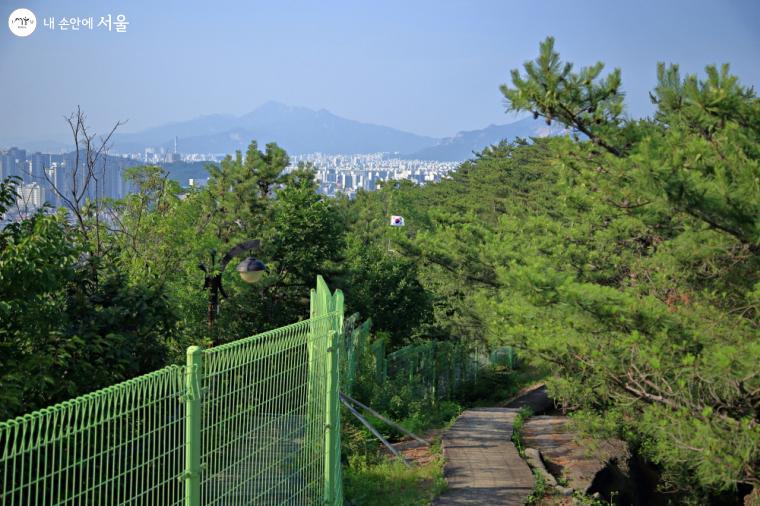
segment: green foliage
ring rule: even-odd
[[[446,488],[446,484],[443,474],[443,459],[439,454],[435,459],[423,465],[409,468],[396,460],[383,460],[379,463],[373,464],[357,459],[344,471],[344,488],[345,494],[350,503],[360,506],[388,505],[421,506],[430,504],[433,498],[441,494]]]
[[[534,487],[530,494],[526,500],[526,505],[534,505],[541,504],[541,502],[546,495],[548,487],[543,475],[543,474],[536,470],[533,470],[534,480]]]
[[[289,161],[286,152],[272,143],[262,153],[252,141],[244,159],[240,152],[208,168],[210,179],[207,188],[184,191],[159,167],[136,167],[123,174],[132,192],[122,200],[106,202],[99,213],[83,212],[78,228],[70,228],[64,215],[39,214],[0,230],[0,376],[1,419],[124,380],[178,360],[188,344],[208,344],[212,339],[206,321],[208,293],[203,290],[203,275],[197,264],[204,261],[216,273],[219,266],[208,261],[214,251],[217,259],[239,241],[262,238],[262,250],[256,253],[270,268],[262,283],[245,285],[230,267],[223,275],[225,294],[213,332],[222,341],[238,338],[296,321],[308,315],[308,291],[317,273],[330,273],[343,249],[343,224],[336,203],[317,195],[313,168],[303,164],[287,176],[282,173]],[[15,200],[15,180],[0,182],[0,216]]]
[[[269,196],[271,190],[275,184],[283,181],[283,172],[289,163],[289,159],[285,151],[274,143],[267,144],[263,153],[259,151],[256,141],[252,141],[249,146],[246,155],[244,166],[258,187],[260,192],[260,196],[265,197]]]
[[[11,205],[15,202],[18,195],[16,189],[20,181],[19,176],[11,176],[0,181],[0,216],[3,216]]]
[[[393,457],[389,456],[376,438],[352,416],[344,411],[342,417],[342,449],[344,465],[343,471],[345,496],[350,503],[358,505],[393,504],[404,504],[417,505],[430,504],[431,500],[442,493],[447,488],[443,472],[444,461],[439,440],[433,441],[430,450],[433,458],[428,462],[408,467]],[[384,437],[393,439],[400,435],[375,418],[370,417],[369,421],[383,433]],[[416,426],[407,419],[402,425],[422,435],[430,426]],[[462,409],[450,403],[442,403],[447,405],[451,416],[444,422],[449,422]]]
[[[411,369],[394,367],[387,377],[378,378],[376,361],[369,352],[369,347],[365,352],[358,354],[357,380],[353,388],[353,396],[414,433],[422,433],[431,428],[441,427],[449,422],[459,414],[463,408],[454,395],[457,391],[445,389],[434,390],[431,385],[447,380],[449,375],[447,370],[441,368],[436,376],[428,378],[417,372],[410,374]],[[397,430],[381,421],[373,418],[373,422],[388,438],[395,439],[403,436]],[[465,384],[463,389],[471,384]]]
[[[308,300],[306,296],[317,274],[326,274],[330,272],[342,249],[344,229],[334,210],[334,203],[317,194],[309,171],[304,171],[301,176],[287,178],[287,184],[276,191],[276,197],[259,204],[263,207],[259,214],[265,219],[258,222],[250,237],[261,238],[263,245],[259,255],[268,265],[268,274],[259,285],[244,285],[235,279],[235,273],[229,273],[229,283],[224,286],[237,288],[229,290],[230,296],[222,305],[223,312],[219,321],[221,332],[233,339],[302,319],[308,314]]]
[[[520,409],[515,418],[512,425],[513,431],[512,436],[512,440],[521,457],[525,458],[525,449],[522,436],[522,431],[526,420],[532,416],[530,408],[525,407]],[[543,496],[542,492],[541,496]]]
[[[84,241],[62,216],[39,213],[30,218],[7,226],[0,233],[0,385],[0,418],[6,418],[112,384],[158,368],[164,364],[175,333],[176,318],[161,290],[148,284],[130,286],[125,276],[107,262],[113,259],[99,259],[84,251]],[[5,181],[0,193],[12,192],[13,182]]]
[[[335,219],[331,203],[316,193],[308,180],[291,180],[295,186],[288,186],[278,191],[276,200],[273,204],[271,219],[265,236],[266,252],[276,263],[278,277],[291,282],[301,282],[305,286],[310,286],[317,275],[325,270],[325,261],[334,255],[334,251],[342,249],[342,224]]]
[[[389,334],[389,348],[395,349],[423,336],[442,337],[437,330],[429,327],[434,311],[433,292],[422,285],[417,260],[404,255],[398,248],[407,233],[413,233],[418,227],[418,220],[424,220],[424,216],[410,215],[411,208],[405,203],[406,195],[414,195],[415,187],[408,181],[390,181],[375,192],[360,191],[354,201],[337,200],[337,207],[342,213],[346,230],[346,247],[344,253],[343,270],[335,282],[346,294],[346,300],[349,308],[373,319],[373,329]],[[403,230],[387,226],[390,215],[399,213],[403,208],[409,225]]]
[[[535,117],[543,116],[548,124],[556,120],[576,129],[600,145],[617,153],[622,152],[610,142],[618,136],[618,127],[622,120],[623,106],[623,94],[621,90],[621,72],[617,68],[603,78],[601,74],[604,66],[600,61],[590,67],[583,67],[578,73],[573,72],[573,64],[561,61],[559,55],[554,49],[554,37],[548,37],[540,46],[540,53],[536,60],[524,63],[525,75],[521,75],[518,69],[510,71],[514,88],[502,84],[501,90],[513,111],[531,111]]]
[[[115,205],[122,226],[113,235],[123,253],[121,260],[128,269],[132,280],[150,279],[165,288],[170,302],[179,315],[183,344],[212,341],[206,321],[206,302],[208,295],[203,289],[203,274],[197,267],[201,261],[217,273],[219,258],[237,243],[256,238],[262,241],[261,250],[253,253],[267,264],[268,272],[262,281],[254,285],[244,284],[229,265],[222,276],[225,293],[213,331],[219,341],[235,339],[299,320],[308,314],[308,290],[317,274],[329,274],[343,247],[343,225],[335,203],[316,194],[313,167],[303,164],[287,175],[281,173],[289,161],[286,152],[272,142],[262,153],[254,140],[244,156],[240,152],[226,158],[218,165],[208,165],[209,181],[207,187],[185,191],[167,182],[167,174],[159,168],[149,167],[133,169],[129,176],[136,192]]]
[[[757,253],[760,247],[760,191],[757,186],[760,175],[760,101],[756,98],[752,89],[741,86],[736,76],[731,75],[727,64],[719,68],[710,65],[706,69],[707,78],[703,81],[691,74],[681,79],[677,65],[666,66],[662,63],[658,67],[658,84],[651,99],[657,106],[657,125],[663,127],[659,134],[647,136],[636,151],[635,162],[640,163],[650,183],[664,193],[675,208],[704,222],[714,229],[730,234]]]
[[[433,337],[454,336],[466,340],[485,340],[493,346],[511,345],[528,358],[550,364],[553,374],[549,382],[551,394],[579,416],[588,429],[624,436],[639,453],[662,468],[664,486],[698,498],[757,483],[760,457],[758,320],[760,285],[759,225],[760,203],[759,99],[724,68],[707,67],[706,78],[679,75],[677,68],[660,66],[658,86],[651,95],[658,109],[654,118],[635,122],[625,118],[618,70],[603,76],[601,64],[577,71],[560,60],[551,39],[541,45],[539,59],[512,73],[513,83],[502,87],[511,111],[528,111],[565,125],[577,138],[536,139],[492,146],[439,184],[416,187],[390,184],[374,194],[360,194],[348,213],[352,236],[365,248],[385,248],[416,266],[416,277],[432,302],[432,320],[422,328]],[[392,234],[386,225],[372,217],[391,211],[408,219],[404,231]]]
[[[549,116],[556,108],[573,113],[557,118],[583,133],[614,156],[584,150],[586,162],[572,158],[576,148],[563,156],[563,166],[572,161],[574,188],[589,189],[558,216],[565,233],[542,222],[539,234],[556,237],[568,246],[537,251],[533,261],[513,261],[502,279],[523,294],[496,304],[481,301],[505,322],[513,339],[555,363],[561,375],[551,384],[556,395],[575,407],[618,420],[623,433],[639,446],[640,452],[666,469],[666,478],[675,488],[699,487],[717,492],[741,483],[756,484],[760,429],[757,418],[758,308],[753,295],[757,286],[760,203],[760,154],[758,147],[760,101],[727,70],[708,66],[706,81],[691,75],[682,80],[676,67],[659,66],[659,83],[652,97],[659,109],[653,122],[623,125],[614,114],[607,114],[599,123],[608,129],[584,131],[584,106],[608,111],[605,95],[589,99],[578,94],[579,76],[568,77],[567,88],[555,87],[549,100],[534,92],[539,83],[557,80],[559,63],[549,41],[541,47],[540,61],[551,59],[555,64],[528,69],[528,77],[513,79],[514,89],[503,88],[513,109],[531,108]],[[582,239],[571,234],[582,209],[590,229]],[[615,268],[600,279],[586,265],[601,273],[606,266]],[[545,321],[529,320],[539,310]]]
[[[40,407],[51,397],[49,390],[59,390],[60,371],[76,344],[63,336],[60,322],[65,317],[66,289],[74,280],[74,265],[77,251],[68,242],[64,225],[55,217],[38,214],[30,219],[9,225],[0,232],[0,384],[0,418],[7,418],[31,408]],[[13,184],[5,181],[2,193],[8,194]],[[6,210],[0,207],[0,215]]]
[[[129,285],[124,273],[105,268],[98,271],[98,280],[91,279],[91,269],[76,269],[75,274],[76,283],[68,287],[64,333],[71,336],[71,341],[82,344],[70,350],[66,365],[67,371],[59,385],[69,382],[69,386],[58,396],[59,400],[108,386],[138,375],[153,371],[166,365],[176,332],[177,316],[161,289],[147,284]]]
[[[379,247],[354,244],[348,251],[347,279],[344,283],[346,295],[350,308],[362,314],[372,315],[373,325],[378,331],[388,332],[390,348],[395,349],[410,341],[421,326],[431,320],[432,312],[429,296],[417,279],[417,267],[413,262],[405,258],[383,252]]]

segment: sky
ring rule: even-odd
[[[701,72],[706,64],[728,62],[745,85],[760,86],[760,0],[567,0],[376,1],[140,0],[0,0],[0,146],[29,139],[67,140],[64,116],[81,105],[93,129],[102,132],[118,120],[127,120],[121,132],[132,132],[170,122],[219,113],[242,115],[271,100],[328,111],[350,119],[389,126],[435,138],[516,120],[506,113],[499,85],[509,81],[509,71],[537,55],[539,42],[549,35],[555,36],[561,57],[582,67],[603,60],[608,68],[621,67],[630,116],[651,115],[648,93],[655,84],[657,61],[679,63],[684,71]],[[129,24],[124,34],[100,28],[62,31],[43,26],[45,17],[93,17],[96,25],[106,15],[125,15]],[[15,37],[5,21],[13,10],[22,7],[34,11],[38,26],[29,37]]]

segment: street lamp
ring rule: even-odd
[[[222,258],[219,264],[219,270],[215,273],[214,268],[216,252],[211,251],[211,269],[201,262],[198,267],[205,273],[204,288],[209,290],[208,311],[208,326],[214,345],[219,344],[213,333],[213,326],[219,307],[219,293],[224,298],[228,297],[222,286],[222,275],[226,267],[233,258],[247,252],[259,249],[261,244],[259,239],[242,242],[230,249]],[[236,269],[245,283],[254,283],[261,279],[266,270],[265,264],[256,258],[249,256],[237,265]]]
[[[258,282],[266,271],[266,267],[264,263],[253,257],[248,257],[237,265],[236,270],[244,281],[249,284]]]

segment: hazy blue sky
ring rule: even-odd
[[[536,55],[539,41],[554,34],[561,56],[583,66],[601,59],[610,67],[621,67],[631,115],[644,115],[651,111],[647,94],[654,84],[657,61],[678,62],[686,71],[701,71],[705,64],[728,61],[745,84],[760,85],[760,0],[559,1],[529,0],[475,1],[280,1],[96,0],[0,1],[2,21],[0,40],[0,146],[24,138],[59,138],[65,127],[62,116],[81,104],[95,128],[102,129],[120,118],[130,120],[122,131],[134,131],[168,122],[214,113],[244,114],[269,99],[331,111],[352,119],[382,124],[425,135],[442,136],[513,120],[506,115],[498,85],[508,80],[508,71]],[[130,24],[125,34],[102,30],[52,31],[43,26],[43,17],[100,17],[125,13]],[[6,27],[9,13],[20,6],[33,10],[39,25],[29,38],[14,37]]]

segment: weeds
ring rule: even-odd
[[[512,440],[516,447],[520,456],[525,459],[525,450],[522,438],[522,431],[525,421],[532,416],[532,412],[530,408],[524,407],[519,410],[513,422],[513,427]]]
[[[547,490],[547,485],[541,473],[535,470],[533,471],[534,477],[534,486],[533,490],[526,500],[526,505],[531,505],[531,506],[539,504],[541,500],[545,497]]]
[[[609,501],[594,497],[589,496],[579,491],[577,491],[573,494],[573,498],[576,504],[580,506],[615,506],[615,495],[614,493]]]
[[[431,446],[431,452],[434,456],[433,460],[423,465],[407,467],[399,461],[384,457],[374,463],[364,459],[354,457],[346,468],[344,476],[344,486],[345,494],[350,504],[357,506],[384,506],[390,504],[397,506],[415,506],[428,505],[434,498],[442,493],[446,488],[440,442]]]

